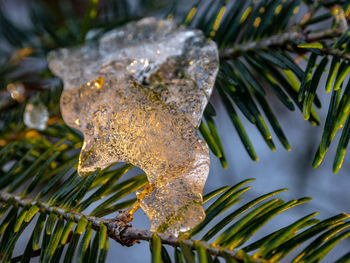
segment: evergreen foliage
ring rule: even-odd
[[[345,0],[300,1],[270,0],[249,1],[219,0],[198,1],[184,15],[175,3],[171,8],[156,1],[141,1],[136,11],[126,0],[111,0],[100,6],[97,0],[91,0],[83,17],[77,16],[68,1],[46,2],[34,1],[30,6],[32,26],[22,29],[0,10],[0,36],[11,48],[0,48],[0,138],[0,262],[29,262],[32,257],[39,257],[41,262],[104,262],[108,251],[108,242],[112,239],[124,245],[132,245],[137,240],[149,240],[152,262],[261,262],[277,262],[285,258],[298,247],[303,246],[292,262],[320,262],[334,246],[350,235],[348,215],[342,213],[321,221],[315,218],[317,213],[309,214],[290,224],[253,242],[256,232],[273,218],[284,211],[307,202],[310,198],[285,201],[276,197],[283,189],[262,195],[244,204],[239,203],[243,194],[251,188],[243,186],[253,180],[248,179],[233,186],[225,186],[205,195],[206,218],[195,228],[177,238],[159,233],[136,229],[128,225],[130,219],[121,212],[115,220],[104,219],[116,211],[131,207],[135,201],[135,191],[148,184],[146,174],[140,174],[125,180],[125,175],[134,167],[129,164],[120,164],[96,171],[82,179],[76,172],[79,150],[83,144],[81,134],[65,125],[59,113],[59,101],[62,86],[45,65],[47,52],[58,47],[71,46],[97,38],[100,34],[129,21],[156,12],[186,25],[200,29],[218,44],[220,55],[220,68],[215,88],[249,156],[254,160],[258,158],[237,112],[239,110],[248,121],[254,124],[271,150],[275,150],[275,144],[265,121],[270,123],[276,137],[288,151],[291,147],[273,111],[266,94],[271,91],[286,108],[292,111],[298,108],[305,119],[313,125],[321,125],[315,109],[322,105],[316,93],[322,75],[326,76],[325,92],[331,92],[328,112],[319,146],[312,166],[319,167],[336,133],[342,129],[333,167],[335,173],[340,169],[350,137],[350,82],[347,77],[350,72],[350,30],[347,26],[350,16],[350,2]],[[209,103],[199,130],[213,152],[220,160],[223,167],[227,166],[224,150],[215,122],[215,108]],[[47,129],[40,131],[29,129],[23,123],[23,114],[26,104],[34,99],[40,100],[48,107],[50,114]],[[22,256],[13,256],[14,247],[30,223],[35,225]],[[7,99],[9,85],[24,84],[27,96],[24,102]],[[335,262],[350,262],[350,252],[335,260]],[[304,59],[307,67],[301,67],[295,60]],[[298,18],[298,10],[307,10],[302,18]],[[330,25],[326,28],[316,29],[320,23]],[[24,60],[32,66],[28,70],[23,67]]]

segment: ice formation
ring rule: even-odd
[[[23,119],[25,125],[30,128],[39,130],[43,130],[46,129],[49,116],[49,115],[48,111],[45,105],[41,103],[28,103],[26,106]]]
[[[141,206],[151,221],[151,231],[166,232],[176,235],[197,225],[205,215],[202,205],[202,192],[209,170],[210,159],[207,144],[200,139],[197,133],[203,111],[211,94],[218,69],[218,51],[215,43],[205,38],[202,32],[177,25],[172,21],[145,18],[104,34],[97,42],[89,43],[82,46],[57,50],[50,53],[48,57],[50,69],[64,81],[64,91],[61,98],[61,111],[66,124],[79,130],[84,134],[84,142],[80,157],[78,171],[81,175],[120,161],[127,162],[139,167],[147,174],[149,186],[138,194]]]

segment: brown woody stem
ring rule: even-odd
[[[29,204],[32,205],[37,205],[41,211],[47,214],[55,213],[65,219],[73,219],[77,223],[81,217],[85,217],[90,222],[93,229],[99,230],[101,222],[106,224],[108,236],[124,246],[130,246],[139,240],[143,240],[148,241],[152,239],[153,232],[146,230],[134,228],[129,224],[130,218],[128,213],[121,213],[114,219],[102,219],[97,217],[85,215],[85,214],[73,211],[66,210],[58,207],[51,206],[45,202],[35,201],[31,199],[22,199],[19,195],[14,195],[0,191],[0,202],[5,203],[11,199],[20,206],[23,207]],[[163,243],[175,247],[180,246],[180,241],[189,246],[195,249],[195,241],[185,239],[183,240],[172,235],[167,234],[157,233]],[[243,262],[242,258],[236,255],[235,251],[222,248],[212,247],[204,242],[200,242],[210,254],[220,256],[231,256],[239,262]]]
[[[323,31],[309,33],[305,33],[297,31],[289,32],[283,34],[271,36],[271,37],[263,39],[260,41],[254,41],[243,44],[237,45],[233,47],[225,48],[220,51],[220,59],[226,59],[234,57],[238,57],[247,52],[256,50],[261,49],[266,49],[276,47],[288,49],[290,50],[294,48],[295,51],[296,46],[292,41],[299,40],[309,42],[314,42],[322,40],[331,39],[339,36],[344,33],[344,29],[341,28],[337,29],[331,29]],[[331,55],[335,55],[349,59],[350,58],[349,54],[343,53],[339,50],[334,50],[324,48],[326,49],[320,49],[325,53]]]

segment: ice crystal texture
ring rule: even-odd
[[[141,206],[151,221],[151,230],[176,234],[191,228],[200,222],[205,215],[202,205],[202,193],[209,169],[209,153],[207,144],[200,139],[197,133],[203,111],[211,94],[218,68],[218,51],[215,43],[205,38],[202,32],[177,25],[171,21],[152,18],[145,18],[104,34],[98,41],[74,48],[62,49],[49,53],[49,64],[52,71],[64,80],[64,91],[61,98],[61,109],[64,120],[69,125],[84,133],[84,143],[80,157],[78,171],[81,175],[120,161],[128,162],[143,169],[148,176],[149,186],[138,194]]]
[[[42,130],[46,129],[49,116],[48,110],[47,109],[45,105],[41,103],[36,104],[28,103],[26,106],[23,119],[25,125],[33,129]]]

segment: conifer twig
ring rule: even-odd
[[[274,47],[287,48],[287,45],[293,43],[293,41],[298,40],[308,42],[312,42],[329,39],[340,36],[344,33],[344,29],[340,28],[336,29],[331,29],[317,32],[305,33],[301,31],[295,31],[273,36],[263,39],[260,41],[254,41],[243,44],[241,44],[231,47],[222,49],[220,52],[220,59],[226,59],[240,56],[244,53],[250,51],[260,49],[266,49]],[[328,54],[335,55],[347,58],[349,58],[349,54],[342,53],[339,51],[335,51],[328,49],[322,49]]]
[[[28,205],[37,205],[41,210],[43,212],[47,214],[54,213],[66,219],[72,219],[77,223],[83,215],[91,224],[92,228],[96,230],[99,230],[101,222],[105,224],[107,228],[107,232],[108,236],[124,246],[131,246],[139,240],[143,240],[147,241],[151,240],[154,233],[148,230],[134,228],[129,224],[130,218],[125,218],[125,214],[121,213],[114,219],[104,219],[92,216],[89,216],[78,212],[65,210],[59,207],[51,206],[47,203],[30,199],[22,199],[21,196],[11,194],[0,191],[0,202],[4,203],[12,199],[18,206],[24,207]],[[172,235],[157,233],[162,243],[176,247],[180,247],[180,241],[189,246],[195,249],[195,244],[193,240],[179,238]],[[243,262],[242,258],[236,255],[235,251],[211,246],[203,242],[200,242],[210,254],[220,256],[230,256],[239,262]]]
[[[17,256],[11,259],[11,263],[21,262],[20,261],[22,260],[23,256],[24,255],[20,255],[18,256]],[[34,258],[32,257],[36,257],[40,256],[41,250],[41,248],[34,250],[32,253],[31,257]]]

